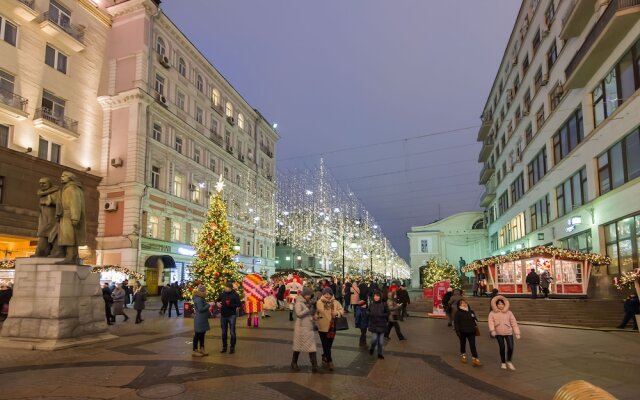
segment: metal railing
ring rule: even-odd
[[[491,172],[495,171],[495,169],[493,166],[487,165],[485,164],[482,169],[479,175],[480,180],[482,180],[482,176],[488,171],[492,171]]]
[[[76,133],[78,132],[78,121],[77,121],[65,116],[58,116],[54,115],[50,109],[44,107],[36,109],[34,119],[38,119],[41,118],[51,122],[61,127]]]
[[[6,89],[0,88],[0,102],[16,109],[26,112],[27,107],[28,103],[28,100]]]
[[[59,27],[68,34],[81,43],[84,43],[84,29],[80,27],[70,23],[62,23],[53,15],[48,11],[43,13],[41,20],[43,21],[47,20],[53,23]]]
[[[268,146],[261,144],[260,147],[261,151],[271,158],[273,158],[273,153],[269,148]]]
[[[567,79],[573,74],[579,65],[613,18],[616,12],[628,8],[640,6],[640,0],[611,0],[611,1],[603,13],[586,37],[583,43],[565,69],[565,75]]]
[[[210,131],[210,140],[212,141],[221,147],[223,146],[223,137],[217,134],[215,131],[211,130]]]

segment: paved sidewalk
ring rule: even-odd
[[[261,328],[246,328],[246,319],[239,317],[237,354],[219,354],[220,342],[218,320],[211,320],[213,329],[206,336],[208,357],[193,359],[191,355],[192,323],[190,319],[160,317],[153,301],[143,315],[145,321],[139,325],[119,320],[109,331],[120,338],[100,345],[79,347],[55,352],[12,350],[0,352],[0,399],[135,399],[152,398],[185,399],[260,398],[265,399],[432,399],[453,398],[494,399],[550,399],[561,385],[573,379],[583,379],[602,387],[621,399],[634,399],[638,397],[637,373],[639,369],[640,335],[636,333],[581,331],[523,325],[523,339],[517,342],[514,359],[517,371],[500,371],[497,344],[488,337],[486,324],[481,324],[483,334],[478,341],[480,357],[485,365],[479,369],[459,363],[456,337],[443,320],[409,318],[400,325],[408,341],[399,342],[394,333],[385,348],[386,360],[379,360],[358,348],[358,332],[354,328],[338,334],[334,347],[335,371],[311,375],[307,355],[300,356],[301,372],[293,373],[289,370],[293,324],[288,322],[288,312],[272,312],[273,317],[261,320]]]

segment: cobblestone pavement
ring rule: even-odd
[[[385,347],[385,359],[380,361],[358,347],[358,332],[354,328],[338,333],[334,346],[335,371],[311,374],[308,358],[302,353],[300,360],[301,371],[293,373],[289,370],[293,326],[286,312],[272,312],[272,318],[262,319],[259,329],[246,327],[246,319],[239,318],[237,352],[233,355],[218,353],[221,346],[218,320],[211,320],[213,329],[206,336],[208,357],[194,359],[191,355],[192,323],[191,319],[160,317],[153,303],[144,313],[145,322],[136,326],[131,320],[110,327],[110,332],[118,336],[117,340],[53,352],[0,349],[0,399],[223,399],[232,394],[241,398],[280,399],[441,399],[446,398],[501,399],[550,399],[558,388],[568,381],[581,378],[602,387],[621,399],[638,398],[637,372],[639,367],[640,334],[628,332],[603,332],[529,326],[522,326],[523,339],[517,342],[514,358],[517,371],[501,371],[496,342],[488,337],[486,324],[481,324],[483,336],[478,338],[479,354],[485,366],[477,368],[459,363],[456,337],[443,320],[409,318],[400,324],[408,341],[398,341],[394,333]]]

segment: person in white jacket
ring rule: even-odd
[[[488,318],[488,325],[491,336],[497,339],[500,351],[501,363],[501,369],[506,369],[515,370],[512,360],[514,348],[514,334],[517,339],[520,339],[520,331],[515,317],[509,309],[509,301],[503,296],[498,295],[493,298],[491,302],[491,311]],[[505,353],[506,346],[506,355]]]

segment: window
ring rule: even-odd
[[[203,79],[201,75],[197,75],[196,82],[196,87],[198,91],[203,92],[204,87],[204,83]]]
[[[561,248],[579,251],[587,253],[592,251],[592,240],[591,229],[562,239],[560,238]]]
[[[212,172],[216,172],[216,161],[212,156],[209,161],[209,168]]]
[[[477,220],[473,223],[472,228],[473,230],[480,229],[485,229],[485,223],[484,219],[480,219],[478,220]]]
[[[165,81],[164,77],[160,76],[161,75],[156,74],[155,83],[155,91],[161,95],[164,95]]]
[[[532,125],[530,124],[528,124],[525,130],[525,144],[529,144],[531,141],[533,137]]]
[[[553,65],[554,65],[557,60],[558,55],[557,52],[557,45],[555,39],[547,53],[547,70],[550,71]]]
[[[570,212],[588,202],[588,194],[586,170],[584,166],[582,169],[563,182],[563,183],[556,187],[556,198],[558,213],[558,218]]]
[[[193,243],[197,242],[198,236],[199,233],[197,228],[193,227],[191,229],[191,236],[190,240],[192,244]]]
[[[510,185],[512,204],[515,204],[524,194],[524,185],[523,172],[516,177],[516,178]]]
[[[433,251],[432,246],[432,240],[430,239],[421,239],[420,244],[422,254],[423,253],[429,253]]]
[[[165,43],[163,39],[160,37],[158,37],[156,41],[156,51],[161,55],[165,55],[166,49]]]
[[[228,180],[229,178],[229,171],[228,167],[224,167],[223,174],[224,179]]]
[[[542,104],[536,114],[536,125],[537,131],[539,131],[543,125],[545,121],[545,115],[544,104]]]
[[[553,112],[557,107],[560,103],[564,93],[562,84],[559,81],[552,89],[549,94],[550,106],[550,112]]]
[[[174,178],[173,187],[173,194],[178,197],[183,197],[183,186],[184,178],[180,175],[175,174]]]
[[[627,272],[638,267],[639,263],[640,227],[640,215],[634,215],[604,226],[605,232],[606,254],[611,257],[612,261],[608,268],[609,274],[617,274]]]
[[[511,220],[499,230],[499,234],[498,243],[499,247],[507,246],[506,245],[521,238],[525,235],[525,218],[524,213],[520,213]]]
[[[214,106],[219,106],[220,104],[220,93],[217,89],[213,89],[212,92],[212,101]]]
[[[67,56],[62,53],[58,50],[51,46],[47,44],[46,48],[45,57],[45,63],[49,66],[55,69],[64,74],[66,74],[67,70]]]
[[[181,242],[182,238],[182,226],[180,222],[174,221],[173,221],[171,226],[172,230],[172,234],[171,237],[172,241],[179,242]]]
[[[174,146],[174,148],[177,152],[182,153],[183,143],[183,139],[180,137],[176,136]]]
[[[614,68],[605,78],[605,79],[598,84],[592,93],[595,123],[596,127],[597,126],[615,111],[620,103],[618,95],[616,68]]]
[[[515,94],[519,90],[520,84],[520,76],[518,75],[517,74],[514,80],[514,84],[513,93]],[[512,96],[513,98],[513,95]]]
[[[542,149],[534,158],[528,165],[528,188],[530,189],[536,184],[540,181],[547,171],[547,166],[546,147],[543,147]]]
[[[186,64],[183,58],[181,56],[178,61],[178,73],[184,77],[186,77]]]
[[[70,27],[70,12],[65,8],[53,0],[51,0],[49,5],[48,18],[51,21],[62,27]]]
[[[571,152],[584,139],[582,113],[581,108],[577,109],[552,137],[554,152],[554,163],[557,164]]]
[[[545,11],[545,22],[548,28],[550,27],[554,19],[556,10],[555,11],[554,1],[552,0],[549,5]]]
[[[201,195],[201,191],[199,186],[195,184],[195,188],[191,191],[191,200],[196,203],[200,203]]]
[[[542,68],[539,68],[536,73],[534,77],[534,83],[535,93],[538,93],[542,85],[543,77]]]
[[[498,200],[498,212],[500,216],[504,214],[508,209],[509,207],[508,192],[504,191]]]
[[[13,99],[14,89],[14,85],[15,77],[12,75],[0,69],[0,102],[7,103],[12,106],[15,103]]]
[[[233,117],[233,106],[230,102],[226,102],[225,111],[225,115],[228,117]]]
[[[528,114],[530,110],[531,102],[531,94],[530,89],[527,89],[527,90],[524,95],[523,100],[524,107],[524,111]]]
[[[152,138],[157,141],[161,142],[162,140],[162,127],[160,124],[156,123],[153,124],[152,134]]]
[[[210,130],[211,132],[217,135],[218,131],[218,122],[214,116],[213,114],[211,115]]]
[[[44,118],[52,120],[57,123],[64,119],[65,111],[66,101],[46,91],[43,91],[43,95],[41,103],[41,107],[43,108],[43,116]]]
[[[546,195],[534,204],[530,208],[530,222],[531,232],[547,224],[550,220],[550,208],[549,197],[550,196]]]
[[[181,110],[185,111],[186,99],[185,94],[179,91],[177,91],[176,98],[176,104],[180,110]]]
[[[0,17],[0,38],[11,45],[16,47],[17,39],[17,26],[1,16]]]
[[[10,130],[9,126],[0,124],[0,147],[8,148],[9,142],[9,134]]]
[[[527,74],[526,73],[528,70],[530,66],[529,54],[526,54],[523,60],[522,65],[522,70],[523,76]]]
[[[242,129],[244,129],[245,125],[244,117],[242,113],[239,113],[238,116],[238,127]]]
[[[151,215],[153,216],[149,216],[148,222],[147,225],[147,235],[152,238],[158,238],[159,236],[159,218],[156,216]]]
[[[194,160],[196,163],[200,163],[201,150],[199,148],[195,148],[194,151]]]
[[[640,159],[638,155],[640,152],[640,129],[635,129],[631,134],[627,135],[624,139],[617,143],[604,153],[598,157],[598,165],[599,187],[600,194],[603,194],[620,186],[627,182],[640,176]]]
[[[42,159],[50,161],[55,163],[60,164],[61,154],[61,145],[51,142],[41,137],[39,139],[38,157]]]
[[[156,166],[152,166],[151,171],[151,187],[157,189],[161,188],[160,187],[160,168]]]
[[[540,28],[538,28],[532,40],[532,46],[534,54],[536,53],[540,45],[541,41],[541,35]]]

